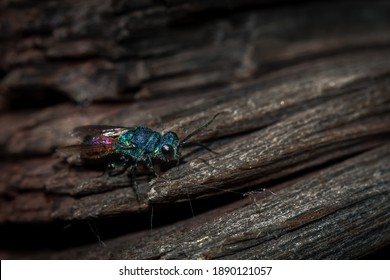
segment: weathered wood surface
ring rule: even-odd
[[[141,239],[137,236],[116,239],[106,243],[105,247],[96,245],[55,255],[54,258],[100,258],[131,259],[135,258],[150,259],[177,259],[182,258],[199,259],[251,259],[264,258],[287,259],[323,259],[356,258],[361,257],[361,245],[370,253],[390,241],[389,229],[390,207],[389,201],[390,165],[390,145],[385,145],[308,176],[296,183],[274,194],[260,200],[255,199],[260,194],[254,194],[239,203],[217,210],[162,230],[156,230]]]
[[[152,206],[155,210],[154,229],[137,226],[111,240],[104,240],[106,247],[96,244],[60,251],[45,247],[43,240],[41,250],[22,254],[16,240],[1,248],[5,257],[72,258],[359,258],[390,244],[389,186],[390,170],[390,32],[390,4],[307,4],[297,7],[277,6],[268,10],[258,3],[234,1],[226,6],[210,6],[202,1],[189,5],[184,1],[164,5],[151,2],[144,5],[117,1],[84,1],[82,7],[66,1],[35,5],[27,1],[19,2],[7,1],[1,13],[1,92],[0,141],[1,151],[0,220],[2,229],[12,235],[16,224],[29,228],[38,224],[118,217],[131,220],[140,215],[147,220]],[[100,177],[102,170],[69,165],[52,155],[56,147],[77,142],[68,133],[75,126],[98,123],[125,126],[144,124],[160,131],[172,130],[182,137],[212,118],[216,113],[220,113],[212,124],[194,137],[194,141],[205,141],[216,153],[187,149],[181,164],[161,171],[163,178],[156,178],[141,171],[137,178],[141,199],[139,204],[128,176]],[[178,202],[192,201],[196,216],[183,220],[179,215],[168,218],[173,225],[160,228],[159,218],[176,212]],[[196,209],[207,202],[207,212],[198,215]],[[85,104],[76,106],[66,100]],[[264,188],[272,188],[268,191],[257,193]],[[239,201],[228,205],[232,198]]]

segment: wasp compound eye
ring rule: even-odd
[[[165,158],[169,159],[173,159],[175,153],[173,152],[175,152],[173,146],[167,144],[163,144],[165,145],[162,145],[161,149],[161,153],[163,154]]]

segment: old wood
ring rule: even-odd
[[[80,7],[69,1],[35,4],[31,1],[8,1],[1,4],[0,99],[1,117],[0,227],[11,237],[20,224],[27,229],[46,227],[58,234],[54,225],[90,221],[119,221],[126,223],[139,219],[146,221],[118,234],[119,224],[112,228],[103,248],[94,236],[93,246],[74,241],[69,247],[59,244],[56,251],[42,239],[42,248],[25,253],[15,240],[0,249],[6,257],[31,258],[174,258],[274,258],[335,259],[360,258],[390,244],[389,214],[390,140],[390,18],[390,5],[385,3],[333,4],[276,5],[271,9],[260,2],[232,1],[227,4],[208,4],[204,1],[161,3],[130,4],[125,1],[84,1]],[[215,153],[196,148],[185,149],[179,165],[164,165],[157,171],[162,175],[156,178],[142,167],[137,177],[139,202],[129,176],[101,176],[105,166],[81,166],[76,158],[63,159],[54,151],[58,147],[78,142],[68,134],[76,125],[105,124],[124,126],[145,125],[159,131],[175,131],[181,139],[217,115],[216,119],[192,139],[207,144]],[[178,215],[186,208],[188,215]]]
[[[390,191],[388,185],[390,181],[390,145],[386,145],[342,162],[334,166],[309,175],[305,178],[268,197],[257,200],[262,195],[253,193],[245,200],[196,218],[165,229],[152,231],[150,235],[141,239],[137,236],[131,236],[110,241],[104,246],[95,245],[54,255],[53,258],[109,258],[120,259],[124,258],[169,259],[187,258],[194,259],[259,259],[341,259],[362,257],[360,245],[366,248],[366,253],[374,251],[390,241],[389,229],[390,211]],[[352,237],[351,230],[355,233]]]

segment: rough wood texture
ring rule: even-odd
[[[88,258],[109,258],[176,259],[180,258],[205,259],[225,258],[230,259],[255,259],[259,258],[286,259],[323,259],[356,258],[361,256],[361,245],[369,252],[379,248],[390,241],[389,230],[390,206],[389,201],[390,165],[390,145],[386,145],[337,164],[320,172],[311,175],[264,199],[256,200],[257,194],[250,195],[244,202],[208,213],[202,217],[196,217],[196,221],[187,221],[160,231],[156,230],[140,240],[138,236],[112,240],[104,247],[95,245],[79,250],[65,252],[54,256],[56,258],[76,258],[80,256]]]
[[[294,6],[294,1],[264,6],[261,1],[225,1],[221,4],[212,4],[207,1],[83,1],[82,5],[67,1],[52,1],[39,4],[28,0],[1,2],[0,63],[0,128],[1,165],[0,182],[0,230],[15,239],[0,247],[1,253],[5,258],[255,258],[361,258],[390,244],[389,186],[390,170],[390,20],[390,5],[385,3],[307,3]],[[141,201],[137,201],[131,182],[126,175],[114,177],[101,176],[103,167],[75,166],[77,159],[69,158],[68,163],[53,155],[56,147],[77,143],[68,133],[76,126],[91,124],[106,124],[122,126],[146,125],[159,131],[175,130],[181,139],[218,113],[218,118],[192,139],[207,143],[216,153],[191,148],[186,149],[180,165],[162,166],[159,179],[141,169],[137,177]],[[83,240],[84,230],[100,236],[93,228],[75,228],[76,240],[69,242],[71,236],[54,244],[44,239],[61,234],[58,228],[77,221],[88,223],[92,220],[109,226],[103,230],[104,248],[95,240]],[[38,240],[22,241],[17,238],[20,227]],[[149,224],[151,209],[154,209],[152,231]],[[192,217],[188,200],[196,214]]]

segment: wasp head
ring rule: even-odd
[[[165,160],[178,160],[180,156],[180,148],[179,139],[177,135],[173,132],[168,131],[164,134],[162,136],[159,149],[161,154]]]

